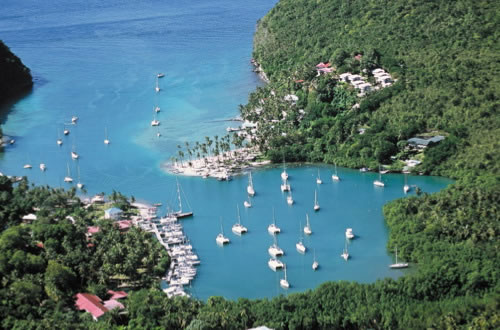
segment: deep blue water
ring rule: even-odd
[[[4,133],[14,136],[17,142],[0,155],[0,172],[12,175],[27,175],[33,183],[66,186],[62,181],[68,164],[74,178],[78,164],[69,157],[73,146],[80,155],[81,178],[90,194],[115,190],[152,202],[173,201],[175,177],[164,172],[160,166],[176,152],[176,145],[201,140],[206,136],[223,135],[228,122],[222,121],[238,114],[237,105],[246,102],[248,93],[261,83],[249,64],[255,23],[277,2],[260,0],[250,2],[238,0],[190,1],[23,1],[3,0],[0,15],[0,37],[31,69],[36,81],[34,91],[15,104],[1,121]],[[280,190],[280,169],[261,169],[253,173],[257,195],[253,209],[246,210],[242,207],[248,178],[240,177],[228,183],[196,178],[178,178],[195,213],[195,218],[185,221],[185,229],[203,263],[191,290],[195,296],[204,299],[211,295],[222,295],[228,298],[247,297],[269,297],[285,292],[277,285],[282,274],[269,271],[267,249],[272,241],[266,230],[275,207],[277,221],[283,232],[279,237],[279,244],[284,250],[292,292],[313,288],[327,280],[353,280],[370,283],[379,278],[401,276],[402,272],[387,269],[392,257],[386,251],[387,231],[381,212],[383,203],[402,196],[403,176],[385,174],[386,188],[375,188],[372,183],[375,175],[339,168],[343,180],[338,183],[330,181],[332,167],[320,166],[325,184],[316,188],[315,179],[317,167],[304,166],[289,169],[296,205],[288,207]],[[306,211],[310,216],[313,235],[303,241],[310,250],[303,256],[294,251],[299,235],[299,222],[304,222]],[[409,181],[428,192],[438,191],[451,181],[441,178],[412,176]],[[345,227],[352,227],[358,236],[349,246],[352,259],[346,263],[339,257],[344,244]],[[239,239],[229,230],[236,219],[236,203],[241,207],[242,222],[249,228],[249,233]],[[221,249],[215,243],[221,215],[224,220],[225,231],[233,242]],[[80,118],[77,125],[67,127],[72,131],[61,148],[55,141],[73,114]],[[152,109],[156,103],[163,109],[159,115],[161,138],[156,137],[156,129],[151,127]],[[155,72],[164,72],[167,76],[160,80],[161,93],[154,92]],[[314,215],[312,209],[315,187],[322,209]],[[321,268],[314,274],[311,269],[313,247]],[[105,126],[111,143],[108,147],[103,144]],[[40,162],[46,163],[48,170],[43,173],[37,169]],[[28,161],[34,166],[32,170],[22,169]]]

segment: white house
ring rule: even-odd
[[[115,207],[111,208],[110,208],[104,211],[105,213],[104,218],[107,219],[111,219],[116,220],[120,218],[123,213],[124,212],[120,209]]]

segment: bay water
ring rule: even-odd
[[[148,202],[176,203],[175,176],[167,173],[161,166],[177,153],[177,146],[204,140],[204,136],[225,135],[225,127],[236,124],[226,121],[238,115],[238,105],[246,102],[248,94],[262,82],[251,70],[252,38],[256,22],[277,2],[268,0],[158,1],[69,1],[3,0],[0,15],[0,37],[32,70],[35,80],[33,92],[1,112],[0,121],[4,133],[15,138],[16,143],[0,154],[0,172],[10,175],[26,175],[34,184],[68,187],[62,180],[69,170],[76,182],[78,168],[89,195],[116,190]],[[388,269],[393,257],[385,250],[388,234],[382,215],[382,207],[386,202],[403,196],[404,177],[396,174],[384,175],[385,188],[373,187],[377,174],[339,168],[340,183],[331,181],[332,166],[305,165],[288,168],[295,204],[289,207],[280,188],[280,166],[254,170],[253,179],[257,194],[250,209],[245,209],[247,176],[240,176],[229,182],[183,177],[177,177],[196,216],[183,220],[184,228],[202,262],[198,274],[189,291],[196,297],[205,299],[212,295],[221,295],[229,299],[267,297],[315,288],[323,282],[342,280],[372,282],[380,278],[401,276],[405,272]],[[278,286],[283,273],[269,270],[267,249],[273,242],[266,229],[272,220],[273,208],[282,233],[278,235],[278,243],[284,250],[291,288],[286,292]],[[429,192],[438,191],[451,182],[447,178],[409,177],[409,183]],[[308,250],[304,256],[294,250],[305,222],[306,213],[309,214],[313,234],[303,239]],[[348,246],[351,259],[347,262],[340,258],[344,244],[344,231],[351,226],[357,237]],[[240,206],[241,222],[250,230],[242,238],[231,234],[231,228],[237,218],[236,204]],[[223,248],[216,246],[215,237],[219,232],[221,216],[226,234],[232,242]],[[158,129],[150,126],[155,104],[162,109],[156,117],[162,122]],[[154,91],[157,72],[163,72],[167,75],[159,80],[160,94]],[[320,264],[318,271],[312,272],[313,249]],[[313,211],[315,189],[322,209],[318,212]],[[69,155],[73,149],[81,155],[79,161],[73,161]],[[318,168],[324,181],[322,185],[315,184]],[[112,144],[104,146],[105,129]],[[80,117],[76,125],[70,125],[72,115]],[[47,164],[47,172],[38,170],[39,163]],[[30,171],[22,168],[27,162],[34,166]],[[71,130],[68,136],[62,136],[63,127]],[[63,139],[62,147],[55,144],[58,137]]]

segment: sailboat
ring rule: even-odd
[[[253,185],[252,174],[250,171],[249,176],[249,182],[247,187],[247,191],[248,195],[252,196],[252,198],[255,194],[255,191]]]
[[[355,236],[353,232],[353,229],[351,228],[347,228],[345,234],[346,238],[349,239],[353,239]]]
[[[397,247],[396,245],[395,252],[396,257],[396,261],[395,263],[390,265],[389,267],[392,269],[399,269],[406,268],[408,267],[408,263],[398,263],[397,251]]]
[[[281,185],[281,191],[283,192],[288,191],[292,190],[291,189],[290,185],[289,185],[287,180],[286,179],[284,180],[283,181]]]
[[[281,173],[281,177],[283,181],[286,181],[288,178],[288,173],[286,172],[285,159],[283,159],[283,172]]]
[[[408,193],[410,191],[410,187],[407,182],[407,175],[405,172],[404,180],[405,178],[405,183],[403,189],[404,193]]]
[[[221,245],[227,244],[230,242],[229,238],[225,237],[224,235],[222,223],[222,217],[220,218],[220,222],[221,232],[217,235],[216,240],[216,242],[217,244],[223,246]]]
[[[245,200],[244,203],[243,202],[245,208],[249,208],[252,207],[250,196],[248,196],[248,200]]]
[[[280,228],[276,226],[275,217],[275,212],[273,207],[273,223],[268,226],[268,232],[272,235],[274,235],[281,232]]]
[[[72,124],[76,124],[76,122],[77,122],[79,118],[76,116],[72,116],[71,120]]]
[[[64,179],[64,182],[71,183],[73,182],[73,180],[70,175],[69,163],[67,163],[67,175]]]
[[[155,112],[157,113],[161,111],[161,110],[159,106],[155,106],[154,109]]]
[[[63,142],[60,136],[60,132],[57,130],[58,137],[56,143],[57,141],[57,145],[61,146],[63,143]]]
[[[46,164],[44,163],[40,163],[39,167],[42,172],[44,172],[46,169]]]
[[[289,283],[287,279],[286,264],[284,266],[284,278],[280,280],[280,286],[285,289],[288,289],[290,287]]]
[[[336,181],[340,181],[340,177],[338,175],[337,170],[337,166],[335,162],[335,172],[336,173],[332,174],[332,180]]]
[[[284,255],[284,251],[279,247],[277,243],[277,239],[276,235],[273,235],[274,242],[273,243],[268,249],[268,252],[270,256],[275,257],[282,256]]]
[[[320,208],[319,204],[317,200],[317,192],[315,189],[315,194],[314,207],[314,211],[318,211]]]
[[[160,91],[159,83],[158,82],[158,77],[159,79],[158,75],[156,78],[156,82],[155,91],[158,92]]]
[[[30,164],[26,164],[22,167],[25,169],[31,169],[32,167],[32,165]]]
[[[310,225],[308,214],[306,214],[306,225],[303,230],[306,235],[311,235],[312,233],[312,231]]]
[[[345,246],[342,254],[341,255],[341,256],[346,262],[349,258],[349,255],[347,247],[347,238],[345,241]]]
[[[299,241],[300,242],[296,243],[296,248],[298,252],[303,254],[304,253],[306,252],[306,248],[303,243],[302,240],[302,231],[300,231],[300,234]],[[302,229],[301,226],[301,224],[299,224],[299,228]]]
[[[160,121],[156,119],[156,115],[154,112],[153,119],[151,122],[151,126],[158,126],[160,125]]]
[[[110,145],[110,140],[108,139],[107,128],[106,126],[105,128],[105,135],[104,144],[108,145],[109,143]]]
[[[289,190],[289,193],[287,197],[287,204],[289,205],[293,205],[294,201],[292,195],[291,190]]]
[[[241,221],[240,217],[239,206],[237,205],[238,222],[232,226],[232,232],[238,235],[241,235],[247,232],[247,228],[241,225]]]
[[[279,260],[275,258],[271,257],[268,262],[268,266],[274,271],[276,271],[278,269],[283,268],[284,264]]]
[[[77,154],[75,150],[75,145],[73,144],[72,148],[73,150],[71,152],[71,157],[74,161],[75,160],[79,158],[78,152]]]
[[[314,254],[312,268],[314,270],[315,270],[319,267],[319,263],[317,261],[315,257],[315,248],[313,252]]]
[[[179,210],[175,212],[172,213],[172,215],[179,219],[188,217],[193,216],[193,211],[183,212],[182,207],[181,190],[179,182],[176,179],[177,183],[177,196],[179,204]]]
[[[374,181],[373,183],[375,186],[384,187],[385,185],[383,181],[382,182],[381,177],[380,164],[379,167],[379,179]]]
[[[158,73],[157,76],[157,78],[161,78],[165,76],[166,75],[162,73]]]
[[[78,179],[77,188],[79,189],[81,189],[85,186],[83,185],[85,184],[81,183],[80,178],[80,168],[78,164],[77,168],[78,174]]]
[[[64,135],[68,135],[70,133],[69,129],[65,128],[64,127],[63,133]]]
[[[320,177],[320,172],[318,168],[318,174],[316,179],[316,183],[318,184],[322,184],[322,181]]]

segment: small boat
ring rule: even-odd
[[[306,251],[306,247],[304,245],[302,241],[302,231],[300,231],[300,234],[299,241],[300,242],[296,243],[296,248],[298,252],[304,254]],[[301,226],[301,224],[299,224],[299,228],[302,229]]]
[[[411,188],[410,187],[407,182],[407,175],[406,173],[404,177],[405,179],[405,183],[403,187],[403,190],[405,194],[409,192]]]
[[[80,169],[78,165],[77,169],[78,173],[78,179],[77,188],[79,189],[81,189],[85,186],[83,185],[85,184],[81,183],[80,176]]]
[[[162,73],[158,73],[157,76],[157,78],[161,78],[165,76],[166,75]]]
[[[379,167],[379,179],[374,181],[373,183],[375,186],[384,187],[385,185],[383,181],[381,179],[381,175],[382,173],[380,171],[380,164]]]
[[[64,179],[64,182],[71,183],[73,182],[73,180],[70,175],[70,172],[69,165],[67,162],[67,175]]]
[[[253,197],[255,194],[255,190],[253,186],[253,184],[252,175],[250,171],[249,176],[249,182],[247,187],[247,191],[248,195]]]
[[[250,201],[250,196],[248,196],[248,200],[245,200],[244,203],[243,202],[245,208],[249,208],[252,207],[251,200]]]
[[[77,122],[79,118],[76,116],[72,116],[71,121],[73,124],[77,124],[75,123]]]
[[[71,154],[72,159],[75,160],[79,158],[79,155],[74,151],[72,151]]]
[[[22,167],[25,169],[31,169],[32,167],[32,165],[28,164],[26,164]]]
[[[397,247],[396,246],[395,253],[396,257],[396,261],[395,263],[390,265],[389,267],[392,269],[399,269],[406,268],[408,267],[408,263],[398,263],[397,251]]]
[[[154,109],[155,112],[157,113],[161,111],[160,107],[158,106],[157,105]]]
[[[63,131],[64,136],[65,135],[67,135],[71,132],[69,130],[65,128]]]
[[[287,204],[289,205],[293,205],[294,201],[292,195],[291,190],[289,190],[289,195],[287,197]]]
[[[285,161],[283,158],[283,172],[281,173],[281,177],[283,181],[286,181],[287,180],[289,176],[287,172],[286,171]]]
[[[268,249],[268,253],[273,257],[283,256],[284,255],[284,251],[279,247],[277,243],[277,239],[276,235],[273,235],[274,241],[274,242]]]
[[[161,90],[159,86],[158,79],[159,78],[157,75],[156,82],[155,91],[158,92]]]
[[[58,138],[57,141],[56,141],[59,146],[61,146],[63,143],[62,139]]]
[[[39,167],[42,172],[46,170],[46,164],[42,163],[39,165]]]
[[[230,242],[229,238],[225,237],[224,235],[222,223],[222,217],[220,218],[221,226],[221,232],[217,235],[216,240],[216,242],[217,244],[223,246],[221,245],[228,244]]]
[[[306,225],[303,229],[304,233],[307,235],[311,235],[312,233],[311,227],[310,226],[308,214],[306,214]]]
[[[317,200],[317,192],[315,189],[315,194],[314,207],[314,211],[318,211],[320,208],[319,204]]]
[[[162,206],[162,205],[161,201],[160,203],[154,203],[153,206],[158,207]]]
[[[280,281],[280,286],[284,289],[288,289],[290,286],[288,281],[287,278],[286,265],[284,265],[284,279],[283,277]]]
[[[320,172],[318,168],[318,175],[316,179],[316,183],[318,184],[322,184],[322,181],[320,177]]]
[[[160,125],[160,121],[156,119],[153,119],[151,122],[151,126],[158,126]]]
[[[105,135],[104,144],[106,145],[110,144],[110,140],[108,139],[107,128],[106,126],[105,129]]]
[[[268,266],[274,271],[275,271],[284,267],[284,263],[279,260],[275,258],[270,258],[268,262]]]
[[[315,249],[313,252],[314,254],[312,268],[313,270],[317,270],[318,266],[319,268],[319,263],[317,261],[315,257]]]
[[[285,179],[281,185],[281,191],[283,192],[288,191],[292,190],[291,189],[290,185],[289,185],[287,180]]]
[[[347,228],[345,234],[346,238],[348,239],[352,239],[356,236],[353,233],[353,232],[352,228]]]
[[[274,207],[273,210],[273,223],[268,226],[268,232],[272,235],[274,235],[281,232],[280,228],[276,226],[275,218]]]
[[[337,173],[337,166],[335,162],[335,172],[336,173],[332,174],[332,180],[336,181],[340,181],[340,178]]]
[[[341,256],[346,262],[349,258],[349,255],[347,247],[347,238],[345,241],[345,246],[342,254],[341,255]]]
[[[10,141],[9,139],[9,144],[13,145],[15,143],[15,139],[11,139]]]
[[[241,235],[247,232],[247,228],[242,225],[241,224],[240,214],[238,204],[237,206],[238,222],[232,226],[232,232],[238,235]]]
[[[358,170],[361,172],[366,172],[369,170],[365,167],[361,168]]]

